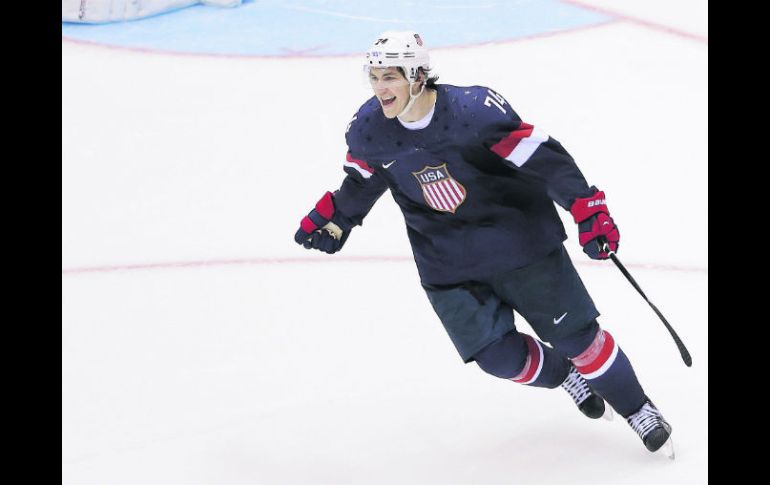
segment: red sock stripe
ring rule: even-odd
[[[591,345],[583,353],[571,360],[580,374],[590,374],[600,369],[608,360],[612,354],[615,346],[614,340],[610,333],[600,329]]]
[[[528,355],[523,369],[520,374],[512,378],[511,380],[518,383],[525,383],[530,381],[534,376],[540,366],[540,362],[541,358],[540,351],[533,337],[524,334],[523,336],[527,345]]]

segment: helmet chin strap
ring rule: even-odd
[[[412,94],[412,87],[414,83],[413,81],[409,86],[409,90],[410,100],[403,110],[396,116],[400,119],[412,108],[417,98],[424,92],[425,86],[425,82],[423,82],[420,91],[415,95]]]

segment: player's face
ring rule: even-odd
[[[391,119],[396,117],[406,106],[409,101],[409,83],[397,68],[393,67],[387,68],[373,68],[369,70],[369,81],[382,107],[385,116]]]

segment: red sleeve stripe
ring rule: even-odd
[[[530,384],[536,380],[541,372],[543,361],[543,351],[539,342],[529,335],[523,334],[523,337],[527,345],[528,353],[524,367],[520,373],[511,379],[513,381],[522,384]]]
[[[374,170],[370,167],[362,160],[354,159],[348,151],[346,158],[346,162],[344,164],[345,167],[351,168],[357,171],[360,175],[366,179],[372,176]]]
[[[610,333],[600,329],[594,340],[584,352],[573,359],[572,361],[579,373],[586,379],[594,379],[604,374],[614,362],[617,356],[618,348],[613,338]]]
[[[506,137],[491,147],[491,151],[503,158],[513,163],[515,166],[520,167],[525,163],[542,143],[548,140],[548,135],[542,130],[529,124],[522,122],[520,126]]]

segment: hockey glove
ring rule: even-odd
[[[316,249],[331,254],[337,252],[343,247],[353,225],[347,218],[335,210],[332,193],[327,191],[310,213],[301,220],[300,227],[295,234],[295,241],[308,249]]]
[[[612,218],[606,205],[604,192],[592,187],[595,193],[589,197],[576,199],[570,209],[575,221],[578,225],[579,241],[583,247],[583,251],[592,259],[608,259],[610,254],[600,249],[597,238],[604,236],[608,243],[611,251],[616,252],[619,245],[619,232]]]

